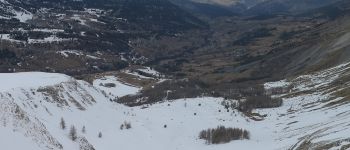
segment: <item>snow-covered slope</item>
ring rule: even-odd
[[[257,110],[258,113],[269,115],[265,119],[266,122],[275,122],[274,131],[278,135],[276,140],[281,140],[283,144],[286,140],[290,144],[295,143],[294,145],[286,147],[292,149],[304,148],[309,149],[348,149],[350,146],[350,127],[350,112],[349,87],[350,65],[349,63],[347,63],[322,71],[307,75],[300,76],[293,79],[279,81],[265,84],[265,87],[270,91],[284,94],[274,96],[276,96],[284,98],[284,104],[283,106],[272,111],[268,109],[264,110]]]
[[[60,74],[38,73],[17,73],[13,74],[1,74],[0,83],[7,83],[1,87],[1,130],[6,130],[5,134],[1,138],[2,145],[6,145],[6,149],[20,149],[25,148],[10,142],[16,137],[16,142],[28,143],[29,146],[22,145],[27,149],[37,150],[39,146],[42,149],[98,149],[105,150],[119,148],[134,150],[142,148],[151,149],[194,149],[206,147],[203,141],[197,139],[198,132],[204,128],[214,127],[222,123],[226,124],[223,118],[229,119],[229,113],[220,114],[217,110],[224,107],[220,105],[221,99],[207,98],[190,99],[139,107],[130,108],[110,101],[110,97],[115,95],[106,95],[102,92],[86,82],[74,80],[73,78]],[[72,141],[69,137],[69,126],[75,126],[78,130],[78,140]],[[118,82],[114,92],[126,93],[124,91],[132,88]],[[121,130],[120,127],[125,122],[130,122],[133,128]],[[60,129],[60,121],[62,117],[68,127],[65,129]],[[85,127],[86,133],[82,132],[82,127]],[[102,137],[97,137],[101,131]],[[94,82],[104,81],[100,79]],[[14,137],[6,139],[7,136]],[[208,146],[209,149],[216,148]],[[202,106],[197,105],[202,102]],[[167,128],[163,127],[167,124]]]
[[[30,12],[20,7],[16,6],[13,5],[6,0],[0,0],[1,11],[0,12],[0,19],[10,19],[15,18],[19,20],[21,22],[26,22],[27,20],[31,20],[33,18],[33,14]]]
[[[94,80],[93,85],[106,93],[110,97],[115,97],[113,98],[121,97],[126,95],[133,94],[137,93],[141,88],[131,85],[127,85],[127,83],[122,83],[117,77],[113,76],[105,76],[105,77]],[[109,87],[108,84],[111,84]]]
[[[107,76],[94,81],[94,86],[86,82],[77,80],[66,75],[34,72],[26,73],[0,74],[0,132],[0,143],[4,149],[26,149],[30,150],[47,149],[61,149],[70,150],[81,149],[112,150],[117,149],[132,150],[145,149],[162,150],[167,149],[174,150],[178,149],[187,150],[201,149],[205,150],[228,149],[296,149],[300,148],[315,149],[339,149],[349,145],[350,121],[350,105],[345,94],[339,95],[340,91],[347,89],[349,84],[346,78],[349,74],[350,64],[346,64],[313,74],[266,84],[267,91],[271,93],[279,93],[273,96],[283,98],[284,102],[282,107],[270,109],[261,109],[255,110],[264,120],[257,121],[235,110],[226,111],[222,103],[225,99],[208,97],[188,99],[183,99],[136,107],[129,107],[113,102],[112,99],[127,94],[135,94],[139,88],[117,81],[118,77]],[[237,127],[247,129],[250,133],[251,140],[233,141],[227,144],[213,145],[206,145],[205,141],[198,139],[199,132],[204,129],[213,128],[219,125],[223,125],[227,127]],[[77,129],[78,140],[72,141],[69,136],[69,132],[71,125]],[[130,129],[121,129],[121,125],[125,122],[132,124]],[[62,117],[67,127],[63,129],[59,128]],[[114,82],[115,86],[99,86]],[[342,84],[335,84],[341,81]],[[81,131],[85,127],[85,132]]]

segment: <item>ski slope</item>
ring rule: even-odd
[[[147,149],[158,150],[193,150],[197,149],[206,150],[252,149],[273,150],[279,150],[305,148],[316,149],[328,144],[332,144],[331,148],[338,149],[349,145],[350,104],[346,102],[335,105],[329,105],[344,98],[335,96],[334,92],[340,89],[348,88],[347,82],[341,87],[333,84],[336,80],[349,74],[350,64],[345,64],[324,71],[291,79],[265,84],[266,90],[283,87],[291,87],[288,92],[273,96],[283,98],[284,104],[278,108],[253,110],[265,117],[260,121],[255,121],[236,110],[226,111],[221,103],[226,100],[219,98],[203,97],[187,99],[182,99],[135,107],[128,107],[111,101],[112,98],[129,94],[136,94],[140,88],[119,81],[118,77],[108,76],[94,80],[93,85],[62,74],[57,74],[36,72],[0,74],[0,92],[0,143],[4,149],[21,150],[55,149],[74,150],[112,150],[116,149],[131,150]],[[219,145],[208,145],[198,137],[200,131],[209,128],[214,128],[219,125],[223,125],[227,127],[235,127],[247,129],[250,133],[251,140],[241,140]],[[78,139],[73,142],[69,137],[70,126],[76,126]],[[130,122],[131,129],[119,129],[124,122]],[[59,124],[62,117],[67,127],[66,129],[61,129]],[[101,86],[106,83],[115,83],[115,87]],[[87,132],[81,131],[84,126]],[[101,133],[102,137],[97,136]]]

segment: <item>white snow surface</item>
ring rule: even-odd
[[[87,25],[86,22],[86,20],[82,19],[80,15],[76,14],[75,14],[70,18],[79,22],[79,24],[83,25]]]
[[[265,83],[264,86],[265,89],[269,89],[283,87],[287,87],[291,84],[286,80],[280,80],[282,81],[271,82]]]
[[[68,57],[73,55],[74,56],[84,56],[88,59],[91,59],[98,60],[102,58],[96,56],[85,54],[84,53],[82,50],[60,50],[62,51],[57,51],[56,53],[61,55],[62,56],[66,58],[68,58]]]
[[[120,97],[128,95],[134,94],[141,90],[141,88],[136,86],[130,85],[131,84],[127,85],[126,83],[121,82],[121,81],[118,77],[112,76],[105,76],[105,77],[94,80],[93,85],[99,89],[103,91],[107,94],[114,97]],[[105,84],[113,84],[116,86],[114,87],[106,87]]]
[[[159,72],[149,67],[143,67],[145,68],[136,69],[136,71],[134,70],[124,70],[124,73],[134,76],[138,77],[140,79],[151,79],[164,78],[166,77]],[[137,72],[137,71],[142,72],[146,74],[148,75],[146,76],[145,76]],[[123,60],[123,55],[122,58]]]
[[[0,40],[4,40],[18,43],[23,43],[23,41],[12,39],[10,36],[10,34],[0,34]]]
[[[154,76],[158,76],[161,74],[159,72],[149,67],[146,67],[142,69],[138,69],[138,70],[146,73]]]
[[[27,11],[23,10],[21,11],[15,11],[15,15],[17,15],[14,17],[20,20],[20,22],[25,22],[32,19],[33,18],[33,14]]]
[[[5,91],[10,89],[19,88],[35,88],[58,84],[64,82],[71,80],[73,80],[74,79],[70,77],[65,75],[53,73],[32,72],[24,72],[20,73],[0,73],[0,91]]]
[[[0,40],[5,40],[18,43],[24,43],[28,42],[29,44],[42,43],[46,43],[61,42],[75,40],[77,39],[61,38],[60,38],[55,35],[51,35],[42,39],[33,39],[29,38],[28,41],[24,41],[12,39],[10,36],[10,34],[0,34]]]
[[[62,38],[60,38],[55,35],[50,35],[52,36],[46,37],[43,39],[28,39],[28,43],[45,43],[60,42],[74,40],[76,39]]]
[[[45,28],[41,29],[37,28],[38,29],[34,29],[31,31],[36,31],[48,33],[55,33],[64,32],[64,30],[62,29],[51,29]]]
[[[59,54],[60,54],[65,57],[67,57],[65,58],[69,57],[69,53],[70,54],[78,56],[84,55],[82,51],[80,50],[64,50],[60,51],[55,52]]]
[[[342,99],[333,96],[328,90],[320,90],[320,87],[329,87],[335,76],[341,76],[348,74],[350,66],[344,65],[310,75],[297,78],[288,81],[293,85],[293,91],[283,95],[284,102],[282,107],[269,109],[259,109],[254,111],[266,117],[261,121],[254,121],[236,110],[231,110],[227,112],[221,104],[222,98],[203,97],[162,102],[156,104],[133,107],[129,107],[110,101],[111,98],[128,94],[135,94],[141,89],[119,81],[117,77],[109,76],[95,80],[93,86],[86,82],[75,80],[67,75],[35,72],[24,73],[0,74],[1,89],[0,94],[0,143],[4,149],[19,150],[58,149],[73,150],[93,148],[97,150],[112,150],[116,149],[131,150],[147,149],[158,150],[194,150],[198,149],[205,150],[248,149],[275,150],[295,149],[304,142],[309,141],[316,144],[326,144],[332,142],[339,143],[332,149],[340,149],[342,145],[348,144],[350,130],[349,126],[350,116],[349,103],[328,107],[327,104]],[[214,128],[219,125],[243,128],[250,131],[251,139],[235,141],[226,144],[214,145],[206,145],[204,140],[198,139],[198,135],[201,130],[209,128]],[[68,138],[69,129],[73,124],[77,129],[78,139],[74,142]],[[132,128],[121,130],[120,125],[125,121],[131,123]],[[109,88],[99,85],[103,83],[116,83],[115,88]],[[67,128],[63,130],[59,125],[61,118],[65,120]],[[86,134],[81,131],[84,125],[86,129]],[[98,132],[102,132],[102,138],[98,137]],[[325,80],[329,83],[319,82]],[[167,128],[162,127],[167,124]]]

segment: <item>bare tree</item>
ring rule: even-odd
[[[77,135],[76,128],[73,126],[71,126],[70,133],[69,132],[69,136],[73,142],[74,141],[77,139]]]
[[[66,127],[65,122],[63,118],[61,118],[60,125],[61,129],[63,129],[63,131]]]
[[[82,131],[82,133],[86,133],[86,129],[85,126],[83,126]]]

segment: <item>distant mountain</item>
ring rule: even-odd
[[[326,18],[335,19],[342,16],[349,15],[350,13],[350,1],[346,0],[340,0],[342,1],[338,1],[329,5],[324,6],[316,9],[311,10],[301,14],[298,15],[302,16],[305,16],[321,18]]]
[[[228,7],[220,5],[207,3],[201,3],[188,0],[171,0],[173,3],[186,10],[195,14],[198,14],[212,17],[223,16],[229,16],[236,15],[235,11],[232,11],[232,9]]]
[[[200,14],[208,16],[229,16],[236,15],[240,14],[248,9],[253,6],[254,6],[264,0],[171,0],[172,2],[185,9],[189,11],[193,12],[197,14]]]
[[[262,15],[279,14],[285,14],[289,13],[294,14],[299,14],[307,11],[325,6],[336,2],[340,0],[267,0],[260,3],[258,3],[252,7],[248,9],[245,13],[248,14],[258,14]]]
[[[264,1],[267,1],[265,0],[190,0],[190,1],[198,3],[213,4],[217,5],[226,6],[228,7],[233,6],[239,4],[243,4],[247,6],[248,7],[250,7]]]
[[[199,3],[214,4],[218,5],[227,6],[233,5],[239,2],[241,0],[191,0],[191,1]]]
[[[209,12],[213,14],[223,14],[227,15],[229,11],[234,14],[251,15],[263,15],[286,14],[298,14],[306,12],[310,10],[320,8],[339,1],[340,0],[171,0],[190,10],[196,10],[194,11],[206,14]],[[217,11],[217,9],[221,9],[221,11]],[[226,13],[222,13],[223,10]]]

